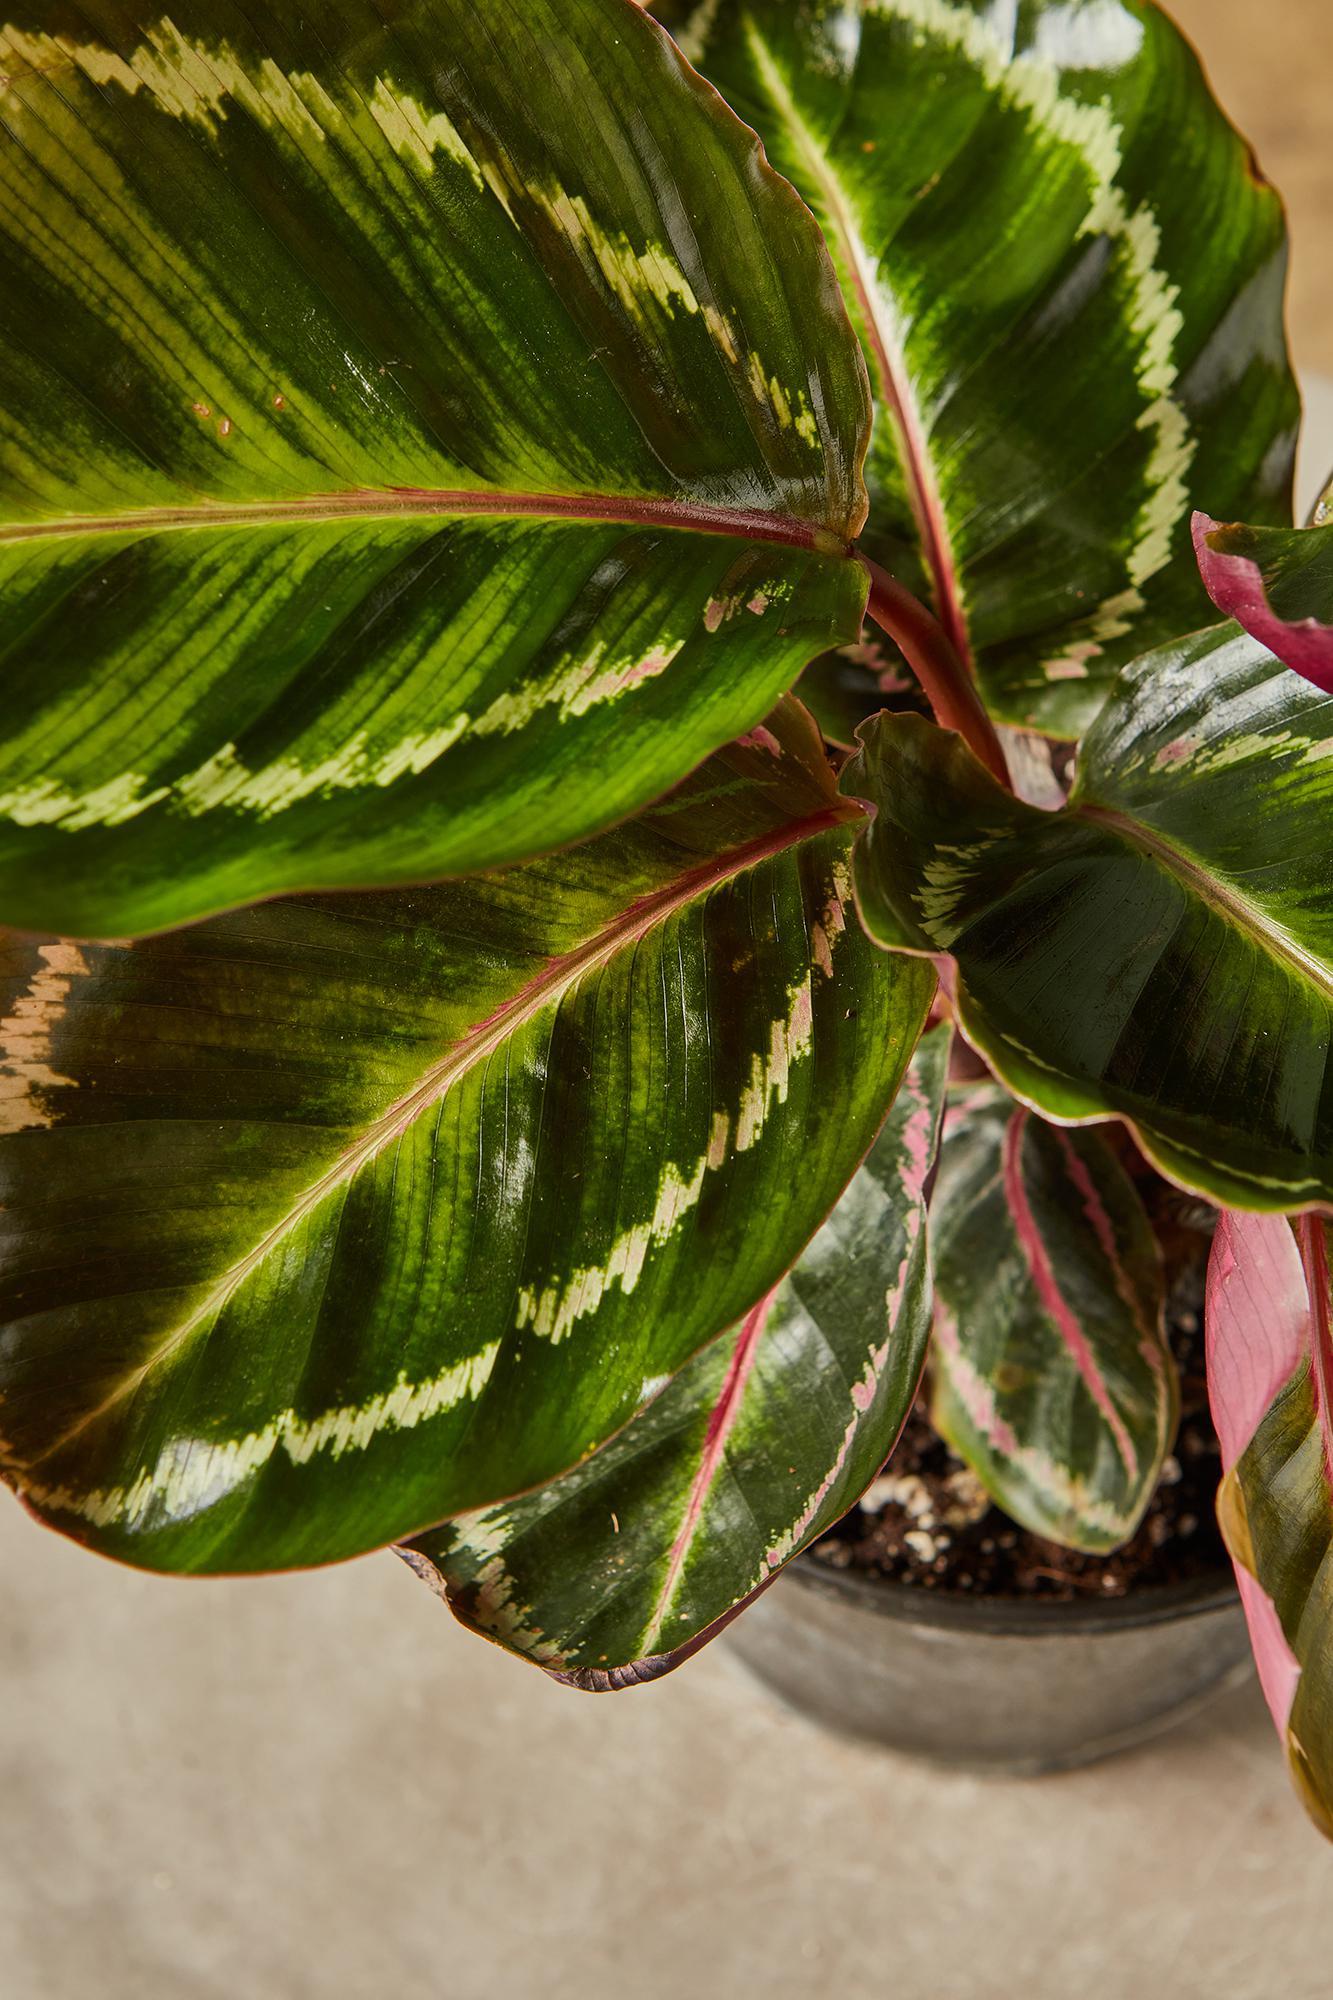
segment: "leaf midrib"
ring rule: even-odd
[[[471,516],[520,517],[645,526],[795,547],[820,555],[849,558],[853,545],[829,528],[796,516],[726,508],[673,499],[588,493],[575,495],[471,489],[368,489],[230,504],[204,502],[31,522],[0,522],[0,544],[81,536],[143,534],[183,530],[276,526],[291,522],[320,523],[418,516],[446,519]]]
[[[746,31],[764,86],[786,122],[813,184],[820,188],[832,232],[842,248],[848,273],[864,318],[876,370],[898,441],[898,456],[942,625],[962,662],[972,670],[972,648],[943,504],[900,342],[885,320],[877,296],[878,274],[872,268],[843,184],[805,121],[790,88],[760,30],[751,20]]]
[[[1021,1104],[1009,1118],[1002,1147],[1002,1173],[1004,1192],[1019,1249],[1041,1307],[1054,1328],[1111,1437],[1133,1493],[1143,1474],[1132,1439],[1077,1313],[1061,1285],[1055,1259],[1028,1194],[1024,1173],[1023,1140],[1032,1115],[1028,1107]]]
[[[495,1052],[517,1030],[582,978],[640,939],[667,916],[765,860],[864,815],[855,802],[840,799],[821,812],[793,820],[692,869],[667,886],[639,898],[584,943],[552,959],[493,1014],[464,1032],[448,1051],[306,1190],[248,1253],[231,1266],[206,1297],[148,1358],[22,1469],[33,1472],[143,1384],[144,1380],[226,1305],[245,1280],[291,1232],[336,1188],[348,1183],[464,1075]]]
[[[741,1415],[751,1375],[777,1291],[776,1287],[757,1302],[743,1320],[718,1392],[710,1409],[699,1457],[682,1509],[680,1526],[672,1544],[658,1594],[638,1646],[639,1658],[652,1658],[659,1647],[662,1632],[679,1589],[685,1566],[702,1526],[706,1507],[725,1459],[727,1445]]]

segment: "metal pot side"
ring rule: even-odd
[[[1072,1604],[944,1597],[802,1559],[793,1564],[730,1628],[727,1642],[759,1679],[793,1707],[832,1730],[940,1764],[987,1774],[1032,1775],[1083,1765],[1128,1749],[1181,1722],[1251,1671],[1247,1631],[1231,1576],[1207,1577],[1196,1584],[1142,1590],[1129,1599]]]

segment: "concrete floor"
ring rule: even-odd
[[[1155,1746],[1087,1772],[1022,1784],[946,1776],[827,1739],[756,1692],[720,1645],[665,1682],[613,1699],[577,1696],[466,1635],[393,1557],[254,1583],[167,1583],[102,1564],[36,1528],[6,1501],[0,1525],[0,2000],[480,2000],[541,1994],[543,2000],[723,2000],[762,1992],[767,2000],[1158,2000],[1313,2000],[1328,1993],[1333,1954],[1333,1859],[1291,1802],[1270,1724],[1250,1686]],[[1324,0],[1268,0],[1258,34],[1252,0],[1178,0],[1220,87],[1292,199],[1299,264],[1293,332],[1305,367],[1333,370],[1333,260],[1319,254],[1333,213],[1333,152],[1321,141],[1333,55]],[[1333,387],[1314,393],[1308,486],[1333,460]]]
[[[949,1776],[830,1740],[760,1696],[720,1645],[671,1679],[617,1698],[576,1695],[467,1635],[392,1556],[267,1583],[175,1583],[117,1571],[42,1533],[10,1506],[1,1511],[0,1990],[7,2000],[606,2000],[742,2000],[1021,2000],[1158,2000],[1313,2000],[1327,1993],[1333,1944],[1330,1856],[1290,1801],[1265,1710],[1248,1687],[1156,1746],[1084,1773],[1020,1784]]]

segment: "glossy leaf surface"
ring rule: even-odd
[[[653,1679],[691,1654],[791,1559],[835,1522],[867,1486],[895,1444],[919,1383],[931,1321],[923,1188],[934,1161],[950,1036],[938,1029],[926,1037],[870,1156],[792,1272],[743,1321],[697,1356],[647,1409],[587,1463],[533,1494],[445,1525],[401,1551],[468,1625],[575,1685],[600,1691]]]
[[[1194,516],[1195,547],[1201,575],[1214,603],[1289,667],[1326,693],[1333,693],[1333,524],[1284,530],[1220,524],[1203,515]]]
[[[1193,53],[1157,7],[1121,0],[708,0],[656,8],[820,216],[867,354],[879,415],[868,470],[872,513],[864,547],[920,595],[929,592],[998,718],[1072,737],[1093,717],[1121,662],[1206,621],[1207,605],[1188,557],[1191,502],[1256,521],[1288,522],[1297,401],[1282,334],[1285,233],[1279,203],[1211,98]]]
[[[1219,1221],[1209,1272],[1207,1327],[1209,1394],[1225,1472],[1217,1511],[1235,1566],[1262,1684],[1300,1797],[1320,1830],[1333,1839],[1333,1338],[1326,1221],[1303,1216],[1295,1232],[1281,1217],[1226,1214]]]
[[[0,637],[0,917],[18,926],[100,936],[146,932],[282,890],[369,885],[471,871],[573,841],[639,807],[762,716],[815,652],[858,631],[865,583],[844,549],[865,513],[859,464],[870,414],[863,366],[817,226],[745,129],[629,0],[333,0],[317,9],[186,0],[169,13],[119,0],[15,0],[0,38]]]
[[[1061,812],[1036,811],[1000,790],[956,738],[909,717],[880,717],[843,785],[879,808],[856,858],[857,897],[872,933],[888,946],[953,955],[959,968],[959,1022],[1014,1094],[1052,1118],[1072,1124],[1118,1114],[1134,1124],[1148,1153],[1167,1175],[1227,1206],[1292,1210],[1333,1197],[1333,729],[1333,704],[1231,626],[1196,635],[1132,667],[1082,747],[1071,804]]]
[[[1041,1535],[1093,1552],[1112,1549],[1133,1535],[1155,1487],[1177,1423],[1177,1384],[1165,1334],[1161,1252],[1135,1188],[1102,1135],[1053,1126],[1035,1117],[996,1086],[958,1088],[949,1110],[931,1211],[936,1293],[932,1416],[945,1437],[1011,1517]]]
[[[931,971],[877,954],[844,906],[852,831],[805,716],[792,705],[753,745],[726,752],[645,817],[582,848],[508,872],[428,889],[278,901],[132,946],[8,940],[0,996],[3,1269],[0,1419],[6,1474],[43,1516],[84,1542],[150,1568],[239,1571],[320,1562],[382,1544],[560,1473],[621,1427],[681,1365],[774,1285],[830,1210],[875,1136],[921,1029],[935,985]]]

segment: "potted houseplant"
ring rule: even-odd
[[[485,1634],[583,1686],[626,1685],[685,1659],[851,1508],[887,1459],[919,1392],[938,1285],[932,1401],[944,1430],[1020,1522],[1092,1550],[1132,1536],[1172,1449],[1177,1399],[1155,1204],[1173,1187],[1213,1218],[1211,1390],[1227,1473],[1222,1514],[1273,1711],[1316,1817],[1333,1792],[1323,1557],[1330,1535],[1327,1056],[1333,989],[1333,528],[1290,526],[1297,402],[1282,335],[1282,212],[1167,19],[1144,0],[713,0],[653,17],[627,0],[342,0],[321,9],[40,0],[0,33],[4,741],[0,756],[5,1321],[0,1406],[3,1472],[37,1517],[107,1555],[171,1573],[260,1572],[397,1544]]]

